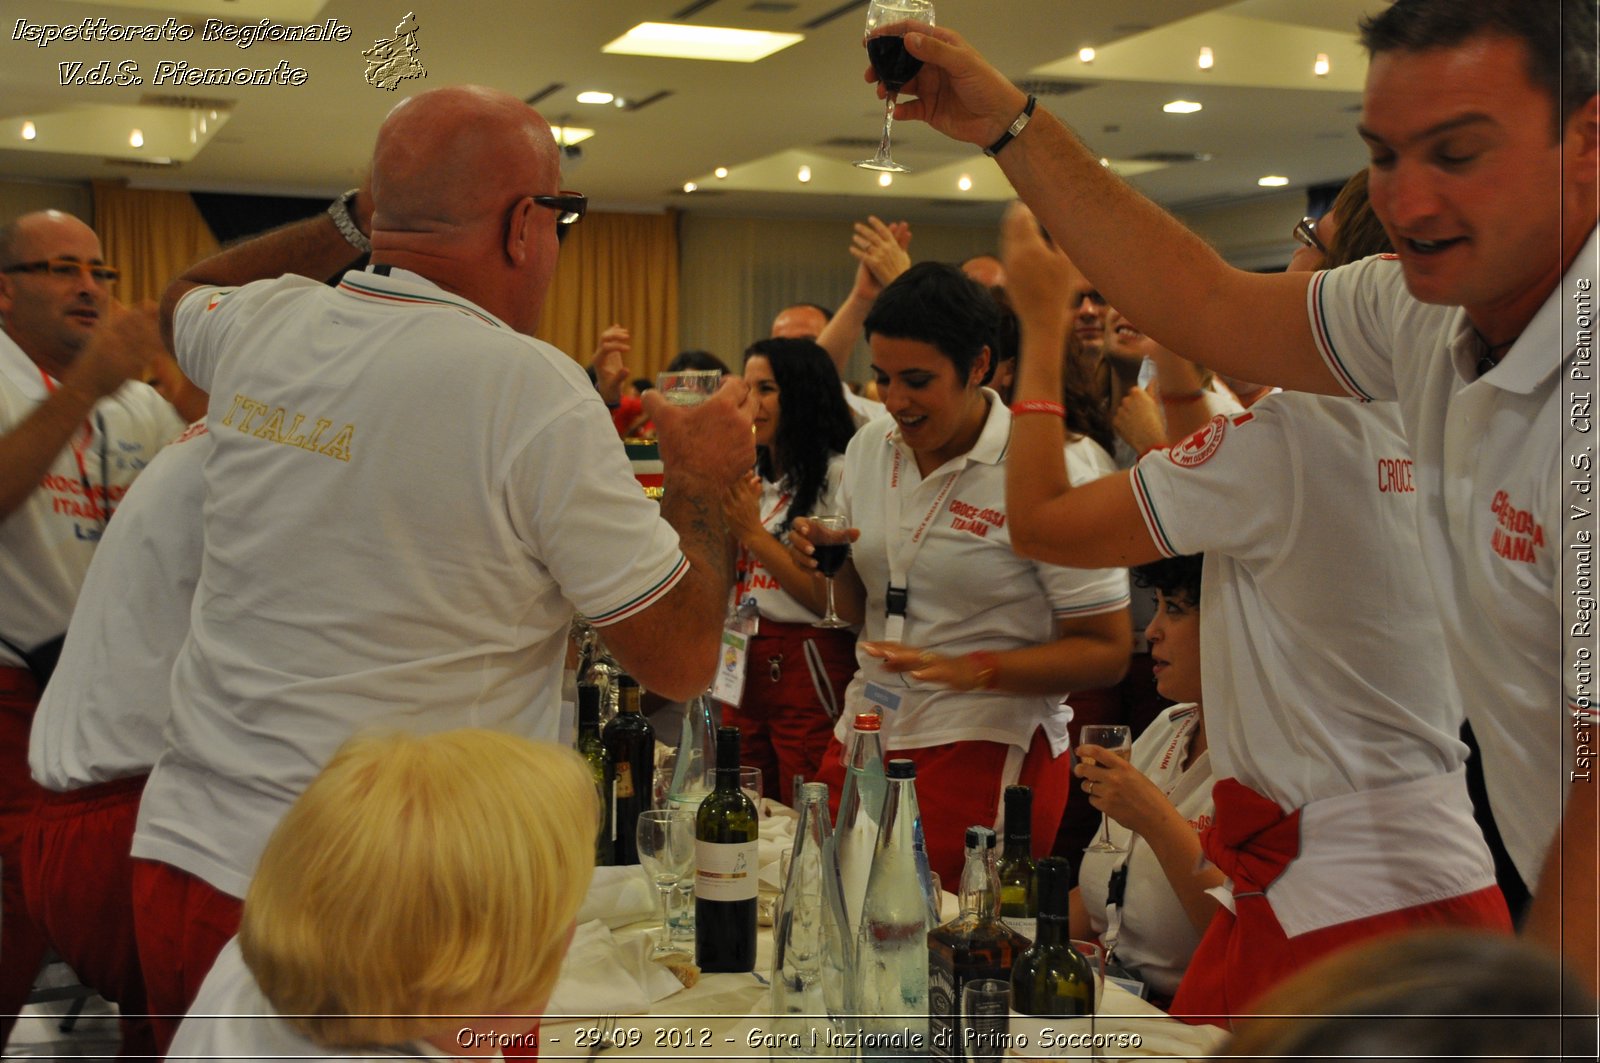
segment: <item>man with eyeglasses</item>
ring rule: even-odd
[[[1360,25],[1370,60],[1358,132],[1369,149],[1371,201],[1398,254],[1315,274],[1257,275],[1229,268],[1206,244],[1108,173],[1072,134],[947,28],[920,27],[904,36],[905,47],[925,65],[903,93],[897,117],[924,120],[953,138],[989,147],[1014,187],[1112,299],[1167,345],[1226,373],[1288,388],[1398,402],[1414,458],[1425,568],[1445,623],[1448,649],[1480,747],[1494,816],[1533,901],[1524,932],[1567,957],[1591,992],[1600,981],[1600,778],[1595,777],[1591,568],[1594,535],[1591,423],[1594,299],[1600,276],[1596,229],[1600,165],[1600,94],[1596,94],[1596,0],[1397,0]]]
[[[0,230],[0,574],[0,877],[0,1046],[25,1000],[45,949],[44,933],[29,920],[21,891],[20,834],[42,792],[29,776],[27,757],[31,720],[97,543],[125,490],[161,447],[184,429],[181,419],[162,398],[138,379],[159,346],[89,342],[116,310],[110,295],[118,272],[105,264],[97,235],[80,220],[55,210],[23,215]]]
[[[474,725],[556,740],[564,650],[575,611],[597,626],[622,667],[653,692],[684,701],[710,685],[731,581],[720,498],[755,461],[746,386],[736,378],[692,410],[645,399],[659,432],[666,491],[660,507],[643,496],[601,400],[576,361],[532,337],[555,268],[559,229],[583,216],[583,196],[558,191],[559,154],[546,122],[520,100],[496,90],[459,86],[421,94],[396,106],[379,130],[369,183],[321,216],[248,240],[192,267],[167,290],[162,319],[183,370],[212,393],[204,557],[189,637],[175,664],[167,747],[145,787],[133,849],[137,933],[153,1014],[182,1015],[236,921],[258,855],[283,812],[349,734],[368,726],[430,731]],[[370,246],[371,266],[344,272],[336,288],[306,278],[336,274]],[[158,1045],[173,1027],[157,1022]]]

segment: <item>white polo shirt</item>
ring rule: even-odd
[[[1102,823],[1108,823],[1112,842],[1126,852],[1108,853],[1085,850],[1078,876],[1080,896],[1095,935],[1103,934],[1109,921],[1106,904],[1111,874],[1125,862],[1127,870],[1115,955],[1128,969],[1162,996],[1174,994],[1202,935],[1189,919],[1153,850],[1130,830],[1103,816]],[[1194,704],[1180,704],[1161,712],[1134,744],[1129,762],[1160,789],[1198,835],[1210,825],[1215,811],[1211,796],[1213,779],[1209,749],[1197,755],[1187,769],[1182,768],[1198,721]]]
[[[166,1058],[174,1063],[180,1060],[288,1060],[321,1061],[379,1058],[450,1059],[446,1053],[420,1040],[397,1046],[369,1046],[345,1049],[320,1046],[293,1029],[270,1004],[243,960],[238,940],[233,938],[223,947],[203,982],[188,1014],[178,1027]]]
[[[165,443],[184,430],[183,420],[159,394],[142,382],[130,381],[100,401],[53,462],[35,491],[0,524],[0,636],[26,650],[62,635],[109,514],[115,511],[132,482]],[[56,386],[7,334],[0,330],[0,435],[12,431],[34,411]],[[0,666],[21,667],[23,661],[0,645]]]
[[[1444,652],[1437,607],[1417,561],[1416,494],[1397,409],[1391,404],[1363,405],[1340,398],[1286,393],[1265,398],[1248,413],[1220,417],[1181,445],[1145,456],[1131,481],[1151,536],[1164,556],[1205,552],[1201,617],[1202,675],[1212,764],[1217,778],[1235,778],[1290,811],[1320,800],[1453,771],[1463,763],[1466,748],[1457,736],[1463,712]]]
[[[851,554],[867,595],[862,641],[885,639],[891,548],[910,554],[905,585],[910,593],[901,642],[953,657],[979,650],[1002,651],[1054,641],[1056,620],[1117,611],[1129,604],[1126,569],[1079,570],[1043,564],[1018,557],[1010,546],[1003,465],[1010,440],[1011,414],[994,392],[984,389],[990,410],[976,446],[923,478],[892,417],[879,418],[857,433],[846,452],[843,506],[850,525],[862,530]],[[858,672],[848,688],[836,735],[844,742],[855,713],[877,704],[883,711],[884,748],[911,749],[973,739],[1027,748],[1036,729],[1042,726],[1056,756],[1067,748],[1066,726],[1072,715],[1060,696],[953,690],[885,671],[880,662],[858,649]],[[1072,446],[1099,447],[1082,439]],[[1069,466],[1085,466],[1069,457]]]
[[[1593,319],[1599,251],[1593,230],[1584,248],[1499,365],[1480,379],[1475,368],[1483,349],[1463,309],[1420,304],[1407,293],[1400,262],[1382,256],[1314,276],[1307,299],[1314,332],[1327,364],[1355,396],[1397,399],[1415,464],[1421,544],[1414,563],[1429,578],[1439,602],[1449,654],[1479,744],[1496,824],[1524,882],[1533,889],[1559,824],[1566,792],[1563,742],[1579,699],[1576,669],[1563,667],[1564,609],[1576,588],[1563,586],[1564,483],[1562,449],[1584,450],[1577,422],[1564,406],[1564,382],[1578,370],[1581,344],[1586,379],[1593,380]],[[1582,522],[1593,530],[1592,501]]]
[[[749,551],[741,548],[738,559],[738,571],[734,593],[736,604],[754,602],[761,618],[784,623],[811,624],[820,617],[783,589],[759,558]],[[788,482],[773,483],[764,479],[758,505],[763,527],[776,535],[782,527],[794,497]],[[818,514],[839,513],[845,456],[836,454],[831,457],[826,470],[826,481],[812,512]]]
[[[33,779],[49,790],[65,791],[147,773],[163,749],[162,730],[168,715],[172,664],[189,630],[190,610],[202,556],[202,507],[201,464],[211,451],[210,435],[199,422],[159,453],[125,497],[94,556],[74,610],[58,667],[39,703],[30,734],[29,763]]]
[[[676,534],[640,490],[600,398],[574,361],[415,274],[395,269],[392,276],[352,271],[336,289],[294,275],[232,289],[198,289],[181,300],[175,315],[176,354],[186,373],[211,394],[212,453],[205,463],[205,550],[189,638],[175,663],[168,746],[145,789],[133,852],[195,873],[221,891],[242,897],[260,850],[278,819],[345,738],[365,727],[431,732],[466,726],[496,728],[539,739],[557,738],[562,656],[574,608],[601,626],[640,612],[668,592],[687,568]]]

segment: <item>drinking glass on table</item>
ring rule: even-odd
[[[759,812],[762,796],[763,778],[761,768],[753,766],[741,765],[739,770],[740,774],[739,783],[740,787]]]
[[[846,628],[852,625],[837,615],[834,602],[834,578],[850,555],[849,530],[843,515],[816,515],[809,518],[811,531],[809,537],[813,546],[813,556],[819,572],[827,579],[826,614],[811,626],[822,628]]]
[[[978,979],[967,982],[963,988],[961,1010],[963,1018],[961,1034],[966,1057],[974,1063],[998,1063],[1005,1057],[1010,1006],[1011,989],[1009,980],[995,979]]]
[[[662,923],[662,933],[651,955],[655,956],[678,951],[672,944],[673,937],[669,923],[669,908],[674,890],[694,873],[695,845],[695,814],[691,811],[668,809],[653,809],[640,813],[637,823],[637,846],[640,865],[658,893]]]
[[[883,133],[877,152],[873,158],[856,162],[857,167],[886,172],[909,172],[908,168],[896,162],[891,156],[890,146],[894,107],[901,87],[916,75],[923,64],[905,49],[903,35],[873,34],[880,27],[908,21],[934,25],[934,5],[932,0],[870,0],[866,23],[866,49],[872,65],[886,92]]]
[[[1119,755],[1126,760],[1131,754],[1131,729],[1126,725],[1085,725],[1079,733],[1080,744],[1098,746]],[[1085,848],[1085,851],[1104,853],[1121,853],[1128,850],[1111,842],[1109,831],[1109,817],[1103,817],[1101,838]]]

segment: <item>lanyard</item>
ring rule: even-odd
[[[111,515],[111,499],[109,493],[107,439],[103,418],[97,410],[93,415],[93,421],[86,417],[80,431],[75,431],[69,443],[80,475],[79,479],[84,493],[85,503],[103,530]],[[97,500],[88,475],[84,451],[94,438],[97,426],[99,433],[100,496]],[[41,367],[39,371],[47,393],[54,395],[58,385]]]
[[[937,496],[911,536],[896,546],[895,539],[901,529],[902,507],[901,488],[903,457],[900,446],[895,444],[890,484],[885,494],[885,537],[889,566],[889,578],[885,606],[886,619],[884,636],[887,641],[902,642],[909,597],[908,574],[916,554],[920,549],[932,520],[942,508],[964,466],[949,473]]]
[[[755,558],[745,546],[741,545],[739,549],[736,571],[736,582],[734,590],[734,605],[736,609],[743,601],[748,587],[748,580],[758,566]],[[787,506],[792,496],[792,492],[784,491],[770,511],[759,520],[764,529],[775,516]]]

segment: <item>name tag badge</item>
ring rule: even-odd
[[[874,682],[868,682],[865,687],[864,694],[867,701],[878,707],[885,713],[894,712],[901,706],[903,696]]]
[[[723,631],[719,663],[711,691],[713,698],[738,708],[744,687],[747,661],[748,639],[730,626]]]

